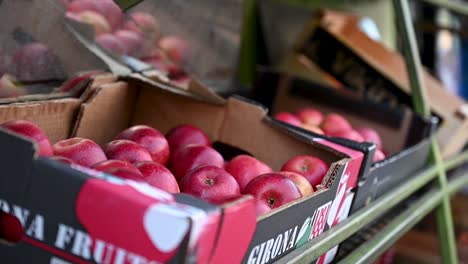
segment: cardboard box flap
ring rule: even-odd
[[[461,98],[457,96],[452,94],[441,82],[429,74],[425,74],[424,85],[426,85],[429,99],[431,105],[435,110],[440,109],[439,111],[443,111],[448,114],[449,114],[463,122],[468,122],[468,112],[464,109],[468,108],[468,103]],[[438,98],[441,100],[431,100],[431,98]]]
[[[53,143],[68,137],[72,131],[72,125],[75,120],[80,104],[80,100],[71,98],[67,99],[59,99],[46,101],[22,103],[18,103],[7,105],[0,105],[0,123],[5,121],[19,119],[28,120],[33,122],[43,129]]]
[[[189,91],[194,94],[204,98],[209,101],[220,104],[224,103],[225,99],[220,96],[213,90],[196,78],[196,76],[191,76],[190,81],[187,87],[174,87],[167,78],[161,78],[160,74],[156,71],[152,70],[150,71],[145,71],[143,74],[144,76],[149,78],[154,81],[158,81],[164,83],[168,86],[174,89],[180,89],[184,90]]]
[[[328,85],[337,89],[342,89],[343,85],[334,77],[330,74],[326,72],[317,65],[303,54],[295,53],[294,52],[288,54],[282,62],[278,69],[279,71],[288,73],[302,78],[311,80],[324,85]]]
[[[130,125],[131,117],[135,104],[135,99],[137,95],[137,90],[130,87],[124,82],[117,82],[115,83],[105,84],[98,88],[88,100],[81,105],[81,109],[74,128],[73,135],[77,137],[87,138],[91,138],[97,143],[101,145],[106,143],[113,139],[117,134]],[[95,127],[97,123],[101,127]]]
[[[202,129],[213,141],[217,140],[224,120],[225,110],[223,106],[217,104],[207,103],[188,96],[177,94],[154,87],[149,87],[143,84],[139,90],[139,95],[137,99],[135,111],[131,123],[132,125],[141,124],[146,124],[154,127],[164,133],[168,132],[172,128],[181,124],[192,124]]]
[[[192,78],[189,85],[188,90],[193,92],[206,98],[214,103],[218,103],[220,104],[225,102],[224,98],[223,98],[217,94],[212,90],[197,80],[193,78]]]
[[[403,58],[400,54],[390,50],[378,42],[370,38],[363,32],[359,28],[357,24],[357,18],[350,15],[336,12],[324,11],[321,26],[338,39],[345,43],[369,63],[373,67],[379,71],[410,95],[411,91],[405,63]],[[449,112],[455,114],[462,106],[467,104],[464,100],[452,94],[437,80],[424,69],[424,84],[427,88],[428,97],[431,106],[437,114]]]
[[[218,104],[224,103],[224,100],[208,88],[195,80],[192,80],[188,89],[183,89],[176,87],[169,83],[156,79],[152,79],[137,73],[128,75],[122,76],[118,78],[131,84],[143,85],[147,87],[151,87],[155,89],[162,89],[173,93],[190,97],[196,100],[208,102]]]

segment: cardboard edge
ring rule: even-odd
[[[76,120],[72,129],[71,136],[76,135],[80,127],[83,116],[86,109],[86,105],[92,102],[94,98],[98,96],[99,93],[102,88],[100,87],[98,87],[95,89],[87,95],[85,101],[80,105],[77,117],[76,116]]]
[[[418,143],[386,159],[378,162],[374,162],[370,168],[370,172],[382,167],[387,166],[396,162],[399,160],[403,159],[407,156],[413,153],[419,149],[428,141],[430,140],[430,137],[428,137],[423,139]]]

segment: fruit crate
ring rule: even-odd
[[[389,156],[379,161],[374,160],[377,150],[375,145],[350,139],[329,136],[315,133],[307,129],[307,127],[295,126],[290,127],[312,137],[326,139],[364,153],[365,159],[361,168],[356,194],[352,209],[352,213],[368,204],[400,184],[404,184],[417,171],[426,165],[429,154],[430,138],[437,124],[436,118],[428,119],[423,118],[407,108],[393,109],[379,103],[375,103],[348,91],[338,90],[331,87],[268,69],[261,68],[250,96],[270,108],[270,116],[275,116],[279,113],[293,113],[299,110],[312,108],[321,111],[324,115],[328,113],[336,113],[342,115],[354,126],[369,127],[376,130],[381,136],[384,150],[386,144],[390,144]],[[364,117],[361,113],[367,113]]]
[[[446,194],[450,195],[468,184],[468,171],[461,172],[448,183],[446,191],[437,186],[437,168],[433,166],[420,172],[411,180],[404,185],[398,187],[393,191],[381,197],[366,207],[353,214],[344,222],[325,232],[324,235],[313,243],[309,243],[279,260],[278,263],[309,263],[319,255],[326,251],[334,245],[341,243],[387,213],[393,208],[398,208],[398,204],[403,201],[428,184],[434,183],[433,188],[428,189],[415,199],[411,199],[411,203],[403,210],[396,209],[396,213],[393,218],[384,220],[387,224],[378,231],[375,232],[373,236],[357,247],[352,247],[352,250],[342,253],[341,258],[337,263],[367,263],[376,259],[396,242],[396,240],[418,223],[423,217],[436,208]],[[444,168],[448,170],[459,166],[468,162],[468,152],[465,151],[458,157],[445,161]]]
[[[9,120],[13,115],[26,116],[37,122],[53,135],[53,141],[65,139],[72,125],[71,135],[91,139],[101,144],[109,141],[120,131],[132,124],[148,124],[164,131],[177,124],[190,122],[204,129],[215,142],[214,146],[227,158],[234,154],[249,153],[268,163],[276,170],[280,169],[283,157],[301,153],[316,153],[332,165],[315,193],[295,201],[279,210],[273,211],[257,218],[253,201],[248,197],[217,206],[183,194],[169,194],[136,182],[119,180],[80,166],[69,167],[47,158],[37,157],[32,143],[9,133],[0,132],[0,140],[6,147],[0,153],[5,163],[5,170],[16,177],[1,177],[8,182],[0,191],[6,208],[14,207],[30,211],[33,219],[45,218],[44,229],[51,231],[45,237],[29,231],[31,223],[25,224],[26,236],[23,243],[0,249],[10,261],[29,261],[31,256],[44,261],[51,258],[52,248],[57,249],[58,258],[74,261],[85,261],[97,257],[89,255],[89,249],[77,250],[72,244],[92,240],[104,245],[109,244],[146,259],[204,262],[209,256],[216,264],[226,258],[240,262],[266,257],[260,249],[288,237],[288,247],[283,247],[269,257],[268,263],[290,252],[346,218],[354,195],[353,191],[362,159],[362,153],[354,152],[352,156],[342,153],[324,143],[319,143],[285,129],[280,123],[266,117],[265,110],[260,106],[238,98],[233,98],[217,103],[207,101],[194,95],[190,97],[176,90],[170,91],[136,75],[101,85],[90,92],[83,103],[77,105],[66,99],[3,106],[4,118]],[[126,221],[123,226],[138,227],[132,237],[141,239],[139,243],[128,241],[122,236],[115,236],[115,230],[122,230],[122,221]],[[141,216],[151,213],[159,216],[161,222],[156,221],[156,226],[140,224]],[[7,149],[16,148],[21,153],[22,170],[14,170],[16,157],[9,155]],[[166,233],[160,238],[154,237],[168,226],[182,231],[176,234]],[[63,232],[71,232],[72,240],[63,240]],[[45,186],[54,186],[55,182],[60,186],[59,191]],[[54,243],[56,237],[62,239],[58,248]],[[130,219],[122,218],[125,214],[136,215]],[[157,246],[157,251],[150,251],[152,243]],[[272,141],[276,142],[275,146],[268,145]],[[69,117],[77,117],[76,123]],[[98,125],[107,128],[97,130]],[[149,235],[151,241],[142,237]],[[109,219],[103,222],[96,219]]]

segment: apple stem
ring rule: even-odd
[[[271,198],[268,199],[268,204],[270,205],[274,205],[275,201],[275,199]]]
[[[213,185],[214,184],[214,180],[212,179],[206,179],[205,182],[207,185]]]

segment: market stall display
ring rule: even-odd
[[[468,183],[466,172],[461,165],[467,162],[466,143],[466,101],[447,93],[431,75],[421,70],[413,35],[407,0],[394,0],[405,56],[389,50],[361,30],[356,16],[330,10],[303,12],[294,20],[302,26],[285,35],[294,36],[295,46],[273,65],[246,65],[245,55],[251,54],[250,62],[259,62],[257,52],[268,36],[256,42],[251,33],[272,33],[261,28],[275,23],[257,23],[265,13],[252,12],[249,8],[258,8],[256,1],[185,1],[33,0],[0,2],[0,17],[13,23],[0,23],[0,97],[0,141],[0,259],[13,263],[115,263],[295,263],[368,262],[379,258],[382,263],[394,258],[394,248],[387,251],[395,240],[435,208],[441,240],[441,258],[448,263],[457,262],[449,196]],[[255,69],[255,81],[247,87],[241,75],[249,69]],[[28,19],[15,19],[16,10],[22,10]],[[446,171],[459,167],[458,173],[447,178]],[[463,245],[466,237],[461,234],[457,244]],[[294,14],[294,9],[284,9],[287,14]]]

